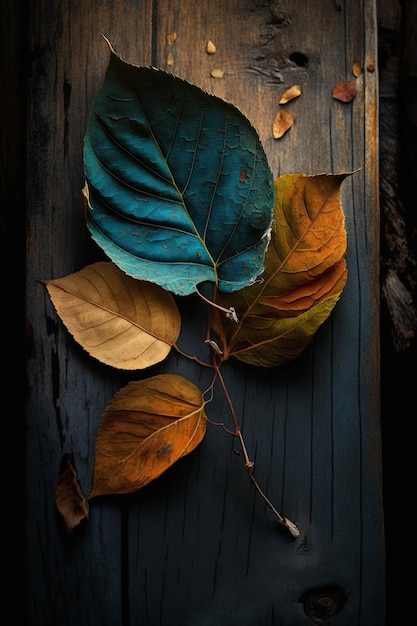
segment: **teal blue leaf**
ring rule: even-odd
[[[96,95],[84,142],[85,195],[88,201],[87,224],[93,238],[113,262],[128,275],[153,282],[174,293],[186,295],[195,291],[200,283],[207,281],[215,282],[222,291],[231,292],[251,284],[262,272],[274,200],[274,180],[258,135],[248,119],[233,105],[172,74],[155,68],[136,66],[126,63],[112,51],[104,82]]]

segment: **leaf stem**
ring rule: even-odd
[[[228,393],[223,377],[220,372],[220,368],[215,356],[213,354],[213,366],[217,373],[218,379],[221,385],[230,409],[235,428],[234,436],[237,436],[239,439],[245,464],[245,468],[247,471],[250,479],[259,494],[277,518],[281,528],[290,533],[290,534],[294,539],[300,536],[300,531],[296,525],[290,520],[282,516],[263,491],[255,478],[253,474],[254,464],[250,459],[243,436],[240,429],[237,418],[230,395]]]
[[[190,360],[194,361],[200,365],[206,367],[212,368],[213,367],[211,363],[208,363],[201,360],[196,356],[190,355],[181,350],[175,342],[172,347],[177,351],[177,353],[180,355]]]
[[[213,307],[216,308],[224,313],[228,319],[235,321],[235,323],[239,323],[239,320],[237,316],[236,311],[234,307],[226,308],[221,306],[207,298],[196,288],[196,292],[200,298]]]
[[[239,429],[237,435],[239,438],[245,462],[245,466],[251,481],[260,495],[268,506],[276,516],[281,527],[290,533],[293,538],[297,538],[301,533],[295,524],[287,518],[283,517],[275,507],[263,491],[253,474],[254,462],[250,460],[242,434]]]

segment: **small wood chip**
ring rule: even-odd
[[[175,32],[171,32],[167,37],[167,43],[168,45],[172,45],[175,41],[177,38],[177,33]]]
[[[216,53],[216,47],[214,44],[210,39],[207,43],[206,48],[206,52],[211,55]]]
[[[299,86],[298,85],[294,85],[285,91],[281,98],[279,102],[279,104],[284,104],[297,97],[301,95],[301,91]]]
[[[224,70],[220,69],[212,69],[210,73],[211,77],[218,79],[219,79],[223,78],[224,74]]]
[[[169,52],[167,56],[167,64],[168,66],[172,66],[174,63],[174,54],[173,56],[172,52]]]
[[[352,72],[355,77],[359,77],[362,73],[362,68],[360,64],[358,63],[354,63],[352,67]]]
[[[292,115],[288,112],[284,110],[280,110],[277,114],[273,122],[272,129],[274,138],[277,139],[281,138],[289,129],[293,124],[294,119]]]

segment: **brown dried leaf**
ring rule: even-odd
[[[167,44],[169,45],[173,45],[173,44],[177,38],[177,33],[175,32],[171,32],[167,37]]]
[[[344,102],[350,102],[356,97],[357,93],[357,88],[355,80],[344,80],[337,83],[334,87],[332,93],[334,99]]]
[[[83,495],[77,479],[77,474],[69,458],[68,457],[65,470],[60,474],[56,488],[56,505],[59,512],[63,519],[67,531],[70,535],[75,527],[79,525],[81,521],[88,518],[89,512],[89,508],[88,503]]]
[[[279,104],[285,104],[291,100],[300,96],[301,95],[301,91],[299,86],[298,85],[294,85],[284,92],[279,102]]]
[[[137,280],[124,274],[117,266],[110,262],[99,262],[86,267],[80,271],[60,279],[43,281],[59,316],[76,341],[92,356],[105,364],[121,369],[132,370],[145,368],[160,362],[166,358],[179,335],[181,320],[175,301],[170,293],[157,285],[150,282]]]
[[[96,455],[93,487],[90,497],[134,492],[158,477],[179,459],[193,451],[202,440],[206,432],[207,420],[204,408],[205,402],[201,393],[195,385],[180,375],[162,374],[147,379],[131,382],[116,394],[102,417],[102,421],[96,443]]]
[[[362,68],[360,64],[358,63],[354,63],[352,68],[352,72],[355,77],[359,77],[362,73]]]
[[[277,139],[281,138],[289,129],[293,124],[294,117],[288,112],[281,109],[277,114],[273,122],[272,129],[274,138]]]

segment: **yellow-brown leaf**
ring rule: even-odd
[[[326,299],[321,301],[313,307],[299,315],[280,318],[268,318],[249,316],[238,335],[234,338],[232,353],[237,359],[251,365],[266,367],[275,367],[286,363],[294,359],[308,346],[320,325],[328,318],[337,302],[340,294],[336,294]]]
[[[207,420],[204,408],[205,403],[201,393],[196,386],[180,375],[162,374],[146,379],[130,383],[116,394],[102,417],[102,421],[96,443],[96,455],[93,487],[90,498],[100,495],[131,493],[141,488],[159,476],[179,459],[193,451],[205,436]]]
[[[80,271],[60,279],[43,281],[59,316],[76,341],[92,356],[102,362],[113,367],[127,370],[144,369],[165,359],[179,335],[181,323],[179,312],[171,294],[153,283],[137,280],[124,274],[117,266],[110,262],[99,262],[86,267]]]

